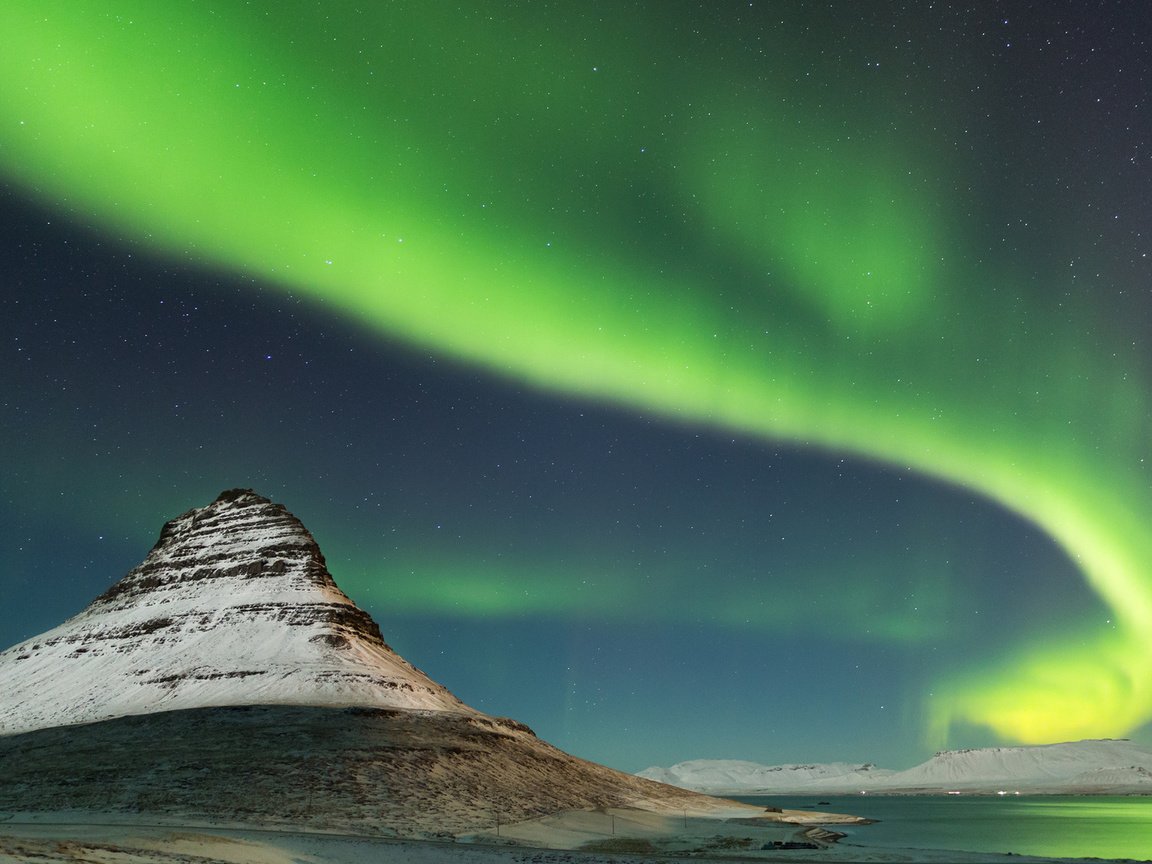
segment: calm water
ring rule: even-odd
[[[740,796],[737,800],[767,806],[849,813],[879,820],[876,825],[842,826],[836,828],[850,835],[844,842],[873,847],[893,847],[998,852],[1047,856],[1152,859],[1152,797],[993,796],[776,796]]]

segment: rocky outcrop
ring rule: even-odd
[[[208,506],[188,511],[165,524],[156,545],[142,562],[77,615],[56,628],[0,653],[0,735],[157,711],[214,706],[263,704],[380,707],[476,713],[404,660],[385,643],[375,622],[335,585],[313,535],[284,507],[245,488],[224,492]]]

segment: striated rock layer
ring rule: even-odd
[[[403,659],[384,642],[376,623],[337,587],[310,532],[283,507],[249,490],[230,490],[205,507],[192,510],[168,522],[145,560],[77,615],[56,628],[0,653],[0,735],[152,712],[229,705],[272,705],[357,706],[477,713]]]

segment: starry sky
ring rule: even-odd
[[[1140,2],[753,2],[488,0],[468,3],[9,0],[0,10],[0,645],[17,643],[72,615],[144,557],[166,519],[244,485],[287,505],[316,535],[335,578],[404,656],[480,710],[515,717],[569,752],[631,771],[697,757],[767,762],[866,760],[907,768],[941,747],[1124,736],[1152,744],[1152,214],[1152,21]]]

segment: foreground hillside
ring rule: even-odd
[[[118,813],[151,813],[159,817],[315,828],[402,837],[444,837],[565,810],[611,806],[634,806],[660,811],[718,812],[725,803],[702,795],[642,779],[572,757],[536,738],[527,728],[516,722],[477,715],[366,708],[336,709],[295,705],[196,709],[152,714],[0,737],[0,812],[84,810]]]

